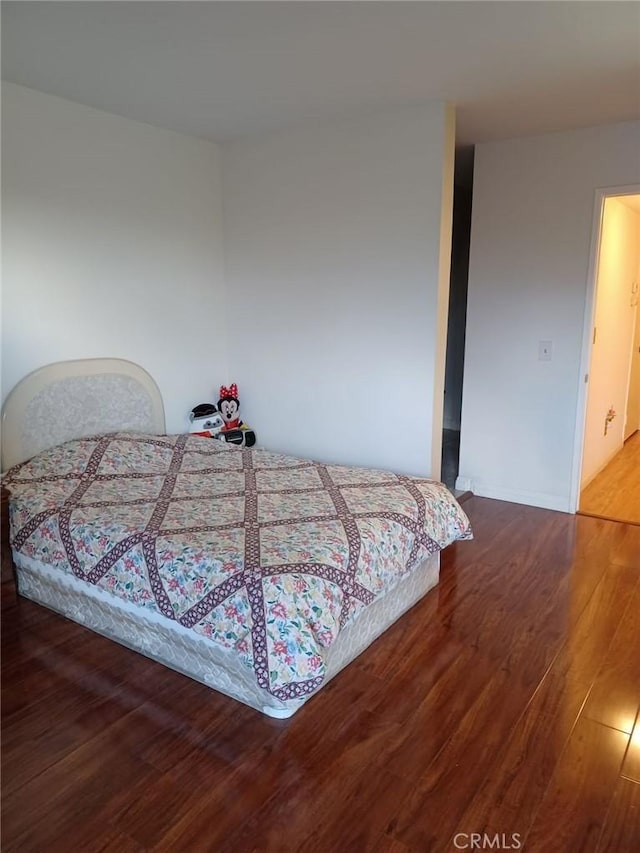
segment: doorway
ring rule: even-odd
[[[469,267],[474,147],[456,148],[454,176],[453,214],[452,231],[451,262],[445,370],[441,479],[457,498],[464,492],[456,488],[459,466],[461,415]]]
[[[591,322],[585,333],[589,333],[589,348],[585,378],[586,387],[581,464],[579,474],[578,513],[640,524],[640,305],[640,191],[634,192],[601,192],[597,227],[594,231],[595,249],[593,256]]]

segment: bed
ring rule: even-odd
[[[255,447],[250,450],[199,436],[165,434],[163,401],[155,381],[140,366],[120,359],[89,359],[50,364],[22,380],[7,398],[2,414],[2,481],[10,496],[10,537],[19,593],[272,717],[289,717],[438,582],[440,550],[455,540],[472,538],[468,518],[441,483],[375,470],[324,464]]]

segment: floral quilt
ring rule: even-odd
[[[98,587],[132,604],[155,611],[234,651],[254,671],[258,684],[282,701],[314,692],[324,680],[326,652],[343,626],[426,557],[458,539],[472,538],[468,519],[444,486],[434,481],[368,469],[321,464],[255,448],[250,451],[210,439],[185,435],[161,437],[119,433],[72,441],[46,451],[10,471],[3,481],[10,492],[11,544],[16,551]]]

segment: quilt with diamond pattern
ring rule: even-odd
[[[325,677],[325,654],[343,626],[426,557],[458,539],[472,538],[469,520],[442,483],[375,470],[322,464],[256,448],[249,450],[198,436],[153,436],[119,433],[72,441],[46,451],[10,471],[3,481],[10,492],[11,546],[28,557],[76,577],[141,608],[148,608],[236,652],[254,672],[259,685],[282,701],[314,693]]]

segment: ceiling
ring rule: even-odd
[[[432,99],[455,101],[457,108],[457,135],[459,145],[640,118],[640,4],[631,2],[290,2],[2,2],[2,66],[4,79],[141,121],[220,142],[298,124],[399,105],[417,104]]]

